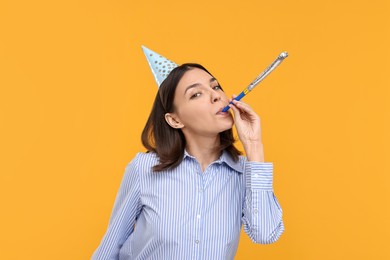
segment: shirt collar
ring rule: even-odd
[[[216,162],[222,164],[220,163],[224,163],[234,170],[240,173],[242,173],[244,172],[244,168],[239,159],[236,163],[227,152],[226,150],[223,150],[222,154]],[[186,149],[184,149],[184,155],[183,160],[187,157],[191,158],[196,160],[196,158],[188,153]]]

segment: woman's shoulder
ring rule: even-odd
[[[155,152],[151,152],[147,151],[148,152],[137,152],[133,159],[128,163],[136,162],[138,164],[156,164],[154,163],[158,162],[158,157],[156,153]]]
[[[138,152],[133,158],[127,165],[126,168],[133,167],[139,169],[137,170],[141,170],[145,169],[150,170],[151,168],[152,167],[157,164],[159,160],[157,154],[153,152]]]

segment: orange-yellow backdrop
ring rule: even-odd
[[[114,200],[126,165],[138,151],[143,151],[140,135],[157,89],[141,49],[142,44],[179,63],[190,61],[202,63],[220,80],[228,94],[238,93],[284,50],[289,51],[290,57],[245,99],[261,116],[266,160],[275,163],[275,192],[284,210],[285,232],[277,243],[269,245],[253,244],[243,231],[236,259],[288,259],[307,260],[338,259],[390,259],[389,241],[390,231],[390,155],[389,26],[390,9],[388,0],[326,1],[293,0],[287,1],[89,1],[21,1],[1,0],[0,5],[0,150],[0,235],[0,259],[88,259],[99,243],[106,229]]]

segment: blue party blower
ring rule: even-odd
[[[286,52],[282,52],[271,65],[264,70],[255,80],[250,83],[248,87],[243,90],[238,96],[233,99],[237,101],[241,99],[246,95],[252,90],[253,90],[256,85],[258,84],[276,68],[287,56],[288,58],[288,53]],[[230,108],[228,104],[222,111],[223,112],[225,112]],[[228,103],[231,104],[233,104],[233,102]]]

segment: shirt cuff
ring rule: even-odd
[[[273,162],[250,162],[246,161],[245,164],[246,186],[251,189],[254,190],[273,190]]]

